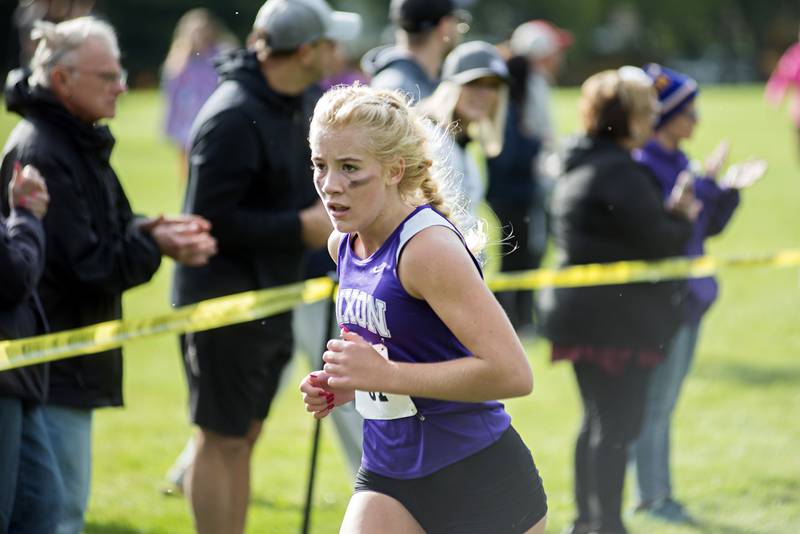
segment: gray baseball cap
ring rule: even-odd
[[[323,0],[267,0],[258,11],[253,28],[267,33],[267,45],[275,51],[291,51],[303,44],[321,39],[330,39],[336,41],[351,41],[359,35],[362,24],[361,17],[358,13],[335,11]]]
[[[494,76],[506,80],[510,77],[506,64],[493,45],[483,41],[471,41],[459,45],[448,54],[444,61],[442,69],[442,79],[462,85],[480,78]]]

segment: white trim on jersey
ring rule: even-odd
[[[458,231],[452,223],[433,209],[429,208],[425,208],[415,214],[405,222],[401,231],[395,259],[396,265],[398,264],[400,255],[406,244],[414,235],[427,228],[433,226],[443,226],[452,229],[463,243],[463,239]]]

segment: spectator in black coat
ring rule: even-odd
[[[540,292],[544,331],[553,344],[553,359],[572,360],[584,408],[584,416],[575,451],[575,492],[577,516],[571,530],[574,534],[626,532],[619,513],[620,509],[628,445],[637,435],[641,422],[648,378],[653,366],[663,358],[665,345],[676,329],[679,318],[678,307],[683,284],[671,282],[549,289]],[[630,151],[650,138],[658,107],[650,80],[639,68],[625,67],[617,71],[605,71],[592,76],[583,84],[580,104],[584,133],[567,154],[565,174],[558,179],[552,201],[553,233],[559,256],[559,266],[658,258],[681,254],[692,230],[690,220],[697,216],[697,206],[690,188],[676,190],[665,207],[656,179],[632,159]]]
[[[46,427],[42,408],[47,395],[48,364],[42,364],[0,372],[0,466],[0,532],[22,533],[29,532],[54,532],[58,521],[62,498],[61,479],[49,435]],[[43,333],[47,326],[35,291],[44,266],[45,238],[41,220],[46,213],[49,200],[46,186],[34,167],[28,166],[23,170],[16,164],[8,192],[11,214],[7,221],[0,216],[0,301],[0,340],[17,339]]]
[[[215,250],[215,240],[208,235],[209,223],[198,217],[160,217],[151,219],[135,216],[109,160],[115,141],[109,129],[97,122],[115,115],[117,98],[126,88],[115,34],[110,25],[88,16],[56,24],[38,22],[33,36],[40,40],[30,68],[10,72],[6,90],[6,106],[23,118],[11,134],[4,150],[0,178],[7,184],[15,161],[34,164],[44,175],[52,200],[44,224],[47,243],[45,268],[38,291],[52,331],[68,330],[122,317],[122,292],[150,280],[159,266],[162,253],[189,264],[203,264]],[[45,413],[65,488],[64,512],[57,533],[76,534],[83,530],[83,515],[88,499],[91,468],[91,425],[93,408],[122,405],[122,353],[119,348],[101,353],[54,362],[50,368],[49,398]]]

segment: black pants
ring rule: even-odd
[[[629,445],[638,436],[643,416],[648,382],[652,369],[640,367],[634,357],[621,375],[610,375],[598,365],[578,362],[573,365],[584,408],[584,415],[575,450],[575,498],[578,515],[576,522],[587,525],[602,532],[625,532],[621,517],[621,503]]]
[[[538,250],[530,234],[530,226],[531,208],[524,206],[510,206],[493,202],[492,208],[495,212],[503,230],[503,238],[511,233],[511,238],[502,244],[501,272],[509,272],[526,270],[538,268],[542,259],[543,250]],[[497,292],[497,299],[506,312],[513,326],[518,329],[532,324],[534,315],[533,298],[533,292],[528,290]]]

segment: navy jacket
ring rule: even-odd
[[[39,296],[52,331],[68,330],[122,317],[122,292],[149,280],[160,266],[161,253],[151,235],[139,231],[140,220],[133,214],[127,198],[109,160],[115,141],[108,127],[83,123],[65,109],[49,90],[28,85],[26,69],[9,73],[5,96],[8,109],[22,116],[5,145],[0,173],[2,184],[0,195],[5,195],[14,160],[35,165],[45,178],[51,199],[44,225],[47,240],[45,268],[39,287]],[[114,349],[93,355],[71,358],[51,363],[49,402],[58,405],[82,408],[122,405],[122,349]]]
[[[2,279],[0,286],[0,340],[17,339],[31,336],[42,333],[45,329],[45,322],[35,294],[36,288],[44,266],[45,238],[41,222],[26,209],[16,209],[6,221],[0,215],[0,275]],[[0,396],[7,396],[35,402],[44,402],[46,395],[48,364],[42,364],[0,372]]]
[[[489,175],[489,184],[486,196],[491,205],[509,206],[527,209],[534,205],[538,197],[542,196],[535,171],[535,164],[541,148],[541,142],[538,138],[524,134],[521,130],[520,117],[520,110],[514,102],[509,101],[502,151],[497,157],[487,159],[487,163]]]

